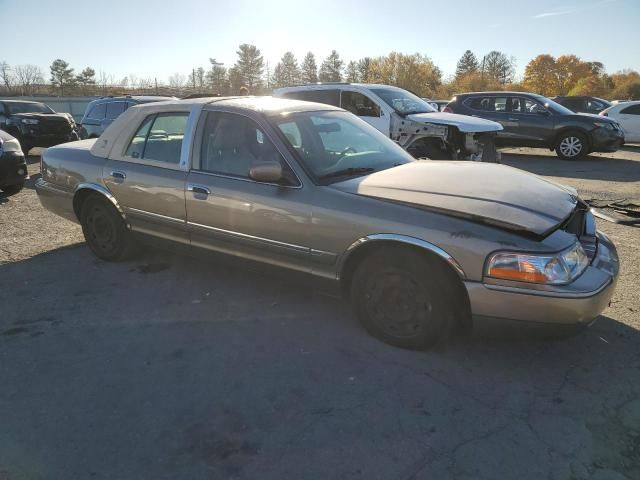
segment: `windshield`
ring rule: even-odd
[[[23,103],[6,103],[10,114],[31,113],[55,113],[51,108],[44,104],[40,103]]]
[[[399,88],[383,87],[385,88],[371,88],[371,91],[379,97],[401,115],[406,115],[418,113],[427,113],[438,112],[429,103],[417,96],[403,89]]]
[[[370,125],[347,112],[325,111],[327,112],[303,112],[275,118],[275,123],[304,165],[321,182],[328,183],[352,176],[362,175],[409,162],[415,160],[409,154],[391,140]]]
[[[546,97],[539,95],[535,95],[536,99],[542,103],[546,108],[554,113],[566,115],[573,115],[576,113],[564,106]]]

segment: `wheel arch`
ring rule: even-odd
[[[552,148],[555,148],[561,138],[565,135],[571,132],[575,132],[580,134],[584,136],[587,140],[588,146],[590,150],[592,142],[590,131],[589,131],[582,127],[576,126],[565,126],[560,129],[554,136]]]
[[[111,192],[105,187],[101,185],[90,183],[80,183],[77,187],[74,193],[73,200],[73,209],[78,221],[81,221],[81,209],[84,202],[88,197],[95,194],[103,197],[112,204],[121,216],[128,229],[131,229],[123,210]]]
[[[458,305],[458,326],[462,331],[471,327],[471,310],[469,297],[464,282],[466,274],[456,259],[443,249],[427,241],[415,237],[393,234],[372,234],[361,238],[352,243],[342,256],[339,262],[337,275],[343,295],[347,297],[351,286],[351,281],[357,267],[365,258],[381,249],[398,247],[411,249],[419,252],[429,259],[434,260],[443,267],[449,279],[454,284],[461,301]]]

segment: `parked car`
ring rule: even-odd
[[[47,147],[78,139],[77,128],[73,117],[68,113],[57,113],[50,107],[44,103],[29,101],[7,100],[0,100],[0,128],[17,138],[25,155],[34,147]]]
[[[612,105],[612,103],[606,100],[600,98],[588,96],[557,96],[550,99],[564,106],[576,113],[588,113],[597,114]]]
[[[430,104],[435,110],[440,112],[444,111],[444,109],[448,104],[451,100],[434,100],[426,98],[423,98],[426,102]]]
[[[622,102],[614,105],[601,112],[600,115],[617,121],[621,126],[624,131],[626,141],[632,143],[640,143],[640,101],[630,101],[626,102]]]
[[[581,158],[591,152],[613,152],[620,148],[625,142],[623,130],[616,121],[598,115],[577,114],[548,98],[536,94],[521,92],[488,92],[468,93],[457,95],[445,109],[452,112],[484,118],[501,123],[505,129],[498,133],[496,140],[497,146],[518,146],[548,148],[555,151],[560,158],[569,160]]]
[[[274,96],[284,98],[318,102],[341,107],[353,113],[395,141],[416,158],[427,157],[434,160],[449,159],[462,159],[479,160],[491,162],[496,160],[495,135],[502,127],[494,122],[457,115],[438,113],[436,109],[419,97],[403,89],[385,85],[346,83],[327,83],[288,87],[274,90]]]
[[[6,196],[16,194],[23,188],[27,174],[27,167],[22,149],[18,140],[4,131],[0,130],[0,189]]]
[[[88,104],[80,124],[80,138],[84,139],[89,138],[96,138],[100,136],[106,127],[112,123],[117,117],[131,106],[145,103],[162,101],[175,99],[175,97],[157,96],[136,96],[114,96],[102,97],[93,101]]]
[[[89,248],[102,260],[120,260],[132,254],[137,239],[164,239],[196,249],[206,249],[310,274],[341,288],[350,295],[358,318],[373,335],[389,343],[410,348],[424,347],[476,318],[490,317],[569,326],[588,325],[609,303],[618,275],[618,258],[613,243],[596,229],[594,216],[574,191],[509,166],[476,162],[436,162],[416,160],[393,141],[347,111],[324,104],[260,97],[185,100],[142,105],[124,112],[97,140],[85,140],[47,149],[42,157],[42,176],[35,185],[42,204],[56,214],[81,224]]]

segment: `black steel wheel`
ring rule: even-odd
[[[438,341],[454,324],[455,308],[450,299],[455,289],[449,287],[449,277],[443,274],[442,268],[436,261],[428,261],[423,254],[408,249],[395,248],[381,251],[366,257],[356,269],[353,277],[351,293],[357,317],[370,334],[390,344],[404,348],[419,349],[427,347]]]
[[[133,253],[135,246],[134,240],[120,214],[112,204],[105,198],[96,194],[88,197],[84,202],[81,209],[81,223],[86,242],[96,256],[107,261],[118,261],[128,258]]]

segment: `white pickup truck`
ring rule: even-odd
[[[495,162],[498,155],[495,148],[495,134],[504,128],[499,123],[470,116],[439,112],[427,102],[408,91],[397,87],[373,84],[337,83],[325,83],[281,88],[274,90],[273,95],[278,97],[318,102],[341,107],[353,113],[391,138],[417,158],[425,157],[436,160],[449,159],[464,159],[489,162]]]

